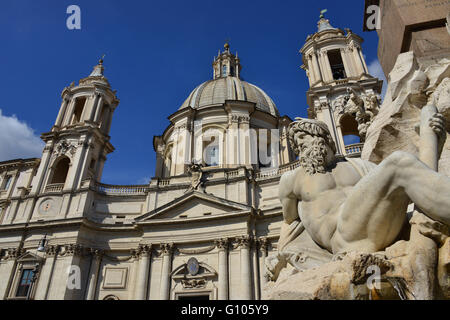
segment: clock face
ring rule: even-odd
[[[199,271],[199,264],[196,258],[190,258],[187,263],[187,268],[190,275],[193,276],[197,275]]]
[[[55,208],[55,203],[53,199],[44,199],[46,200],[42,201],[39,207],[39,213],[43,215],[45,215],[54,214]]]

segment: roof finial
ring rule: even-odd
[[[103,54],[99,61],[99,64],[102,65],[103,65],[104,58],[106,55],[107,54]]]
[[[224,45],[225,51],[228,52],[229,52],[230,45],[229,44],[230,40],[229,38],[224,41],[226,41]]]
[[[320,11],[320,19],[321,19],[325,18],[324,15],[328,10],[326,9],[324,9]]]

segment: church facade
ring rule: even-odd
[[[41,158],[12,160],[0,163],[0,297],[4,299],[169,300],[182,299],[243,300],[260,299],[266,280],[264,261],[270,252],[276,251],[282,218],[282,208],[278,198],[278,182],[283,173],[297,168],[299,164],[291,148],[287,132],[292,119],[280,115],[276,105],[262,89],[241,79],[240,58],[232,53],[226,43],[213,62],[213,78],[195,88],[178,110],[169,117],[170,124],[162,134],[154,137],[153,144],[157,159],[155,174],[148,185],[130,186],[108,185],[101,183],[102,171],[108,154],[114,151],[109,134],[114,112],[120,102],[104,74],[102,59],[90,75],[62,91],[62,103],[54,125],[49,132],[42,134],[45,145]],[[382,81],[370,76],[361,49],[362,39],[351,31],[334,28],[322,15],[316,33],[308,37],[302,49],[303,67],[311,84],[307,97],[309,117],[327,122],[341,156],[356,157],[360,155],[366,132],[379,106]]]

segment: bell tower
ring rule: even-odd
[[[303,63],[301,67],[305,71],[309,81],[310,88],[307,93],[308,113],[309,117],[325,122],[328,126],[336,143],[338,155],[356,157],[360,156],[367,130],[378,111],[381,101],[380,97],[383,81],[373,77],[369,73],[362,50],[363,39],[348,29],[343,30],[333,27],[328,19],[323,15],[327,10],[323,10],[318,21],[316,33],[307,37],[306,42],[300,51]]]
[[[119,102],[116,96],[104,74],[103,57],[88,77],[81,79],[76,86],[74,82],[68,87],[64,88],[61,95],[62,103],[54,125],[50,132],[42,134],[42,138],[46,143],[38,170],[30,194],[37,195],[59,192],[63,194],[75,192],[84,186],[84,181],[100,181],[103,168],[107,155],[115,149],[111,144],[109,135],[113,114]]]

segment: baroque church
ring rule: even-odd
[[[114,151],[109,134],[115,109],[119,106],[119,99],[104,74],[103,60],[96,65],[90,75],[62,90],[62,102],[54,126],[41,136],[46,145],[40,158],[11,160],[0,163],[0,299],[155,300],[198,299],[225,300],[259,300],[266,282],[265,259],[269,253],[276,251],[282,218],[282,208],[278,198],[278,183],[282,174],[298,167],[299,163],[291,148],[287,131],[292,119],[281,115],[274,101],[260,88],[242,80],[240,58],[231,51],[228,43],[213,61],[212,78],[196,87],[176,112],[169,116],[170,123],[164,132],[154,137],[153,144],[157,159],[154,178],[146,185],[108,185],[101,182],[102,173],[108,154]],[[308,116],[327,123],[335,142],[338,156],[360,157],[366,130],[379,109],[382,81],[370,75],[361,48],[363,39],[349,30],[336,29],[322,14],[316,32],[308,37],[300,52],[310,88],[307,92]]]

